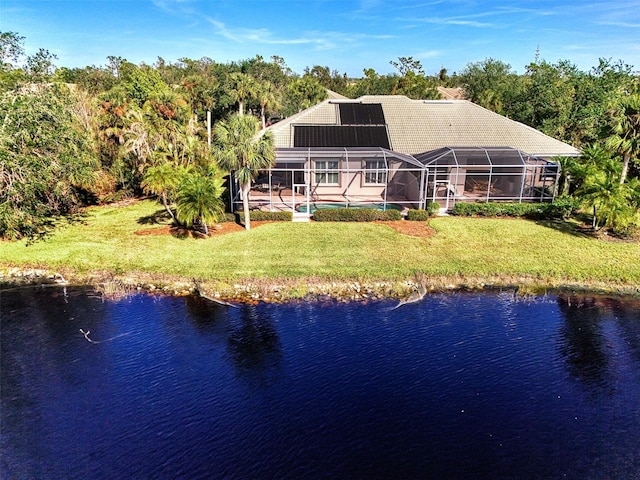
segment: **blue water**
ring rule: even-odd
[[[515,298],[511,293],[438,295],[392,310],[396,302],[384,301],[365,304],[322,303],[264,304],[231,309],[197,299],[137,295],[117,302],[104,300],[89,290],[38,287],[0,292],[1,344],[1,478],[109,479],[114,478],[294,478],[512,478],[640,478],[640,303],[622,299]]]
[[[313,213],[319,209],[350,208],[368,208],[378,210],[403,210],[403,207],[399,205],[388,203],[386,205],[382,202],[378,203],[372,202],[359,202],[353,203],[337,202],[325,202],[319,201],[317,202],[311,202],[309,208],[309,213]],[[303,203],[296,207],[296,211],[304,213],[307,213],[307,205]]]

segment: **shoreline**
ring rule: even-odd
[[[567,279],[544,279],[528,276],[497,275],[483,278],[455,276],[431,277],[418,273],[412,278],[401,280],[336,280],[314,277],[287,279],[260,278],[231,281],[204,281],[197,279],[142,272],[130,272],[120,275],[109,272],[92,272],[83,274],[71,271],[56,271],[40,268],[0,267],[0,293],[19,287],[36,285],[89,286],[108,299],[118,299],[137,293],[161,294],[179,296],[194,295],[222,304],[250,304],[262,302],[279,303],[298,301],[363,301],[389,299],[403,299],[420,287],[424,288],[427,294],[466,291],[489,291],[512,290],[518,295],[573,294],[640,298],[640,286],[607,282],[580,282]]]

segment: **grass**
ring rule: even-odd
[[[401,281],[415,277],[419,272],[444,284],[452,282],[458,285],[472,283],[532,284],[553,286],[570,285],[637,292],[640,284],[640,244],[598,240],[530,221],[497,219],[452,217],[435,218],[430,222],[436,233],[428,238],[408,237],[386,226],[372,223],[303,223],[283,222],[267,224],[254,229],[205,239],[181,238],[170,236],[138,236],[135,231],[157,228],[159,224],[143,220],[153,217],[160,207],[151,201],[142,201],[127,207],[104,207],[87,209],[84,223],[64,227],[45,240],[28,244],[24,241],[0,243],[0,267],[38,268],[89,276],[96,272],[107,272],[114,275],[156,275],[223,283],[237,283],[261,281],[319,279],[329,281]]]

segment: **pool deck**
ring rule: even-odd
[[[254,188],[250,191],[249,200],[250,208],[254,210],[285,211],[295,211],[295,207],[306,204],[307,199],[306,195],[295,193],[289,188],[280,189],[265,192]],[[342,195],[324,195],[318,198],[310,196],[309,201],[311,203],[325,202],[348,203],[360,204],[365,203],[380,204],[384,203],[384,198],[379,196],[375,197],[361,197],[351,196],[348,198]],[[386,200],[386,204],[392,204],[400,206],[405,210],[415,205],[415,202],[410,202],[406,197],[388,196]]]

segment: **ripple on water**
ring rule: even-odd
[[[640,434],[640,328],[638,304],[608,301],[574,302],[554,297],[519,299],[511,293],[435,295],[393,310],[396,302],[261,305],[230,309],[193,299],[138,296],[119,302],[102,301],[81,292],[33,289],[2,295],[2,477],[111,478],[542,478],[633,477],[640,469],[640,453],[635,440]],[[82,328],[103,343],[91,344],[78,331]]]

